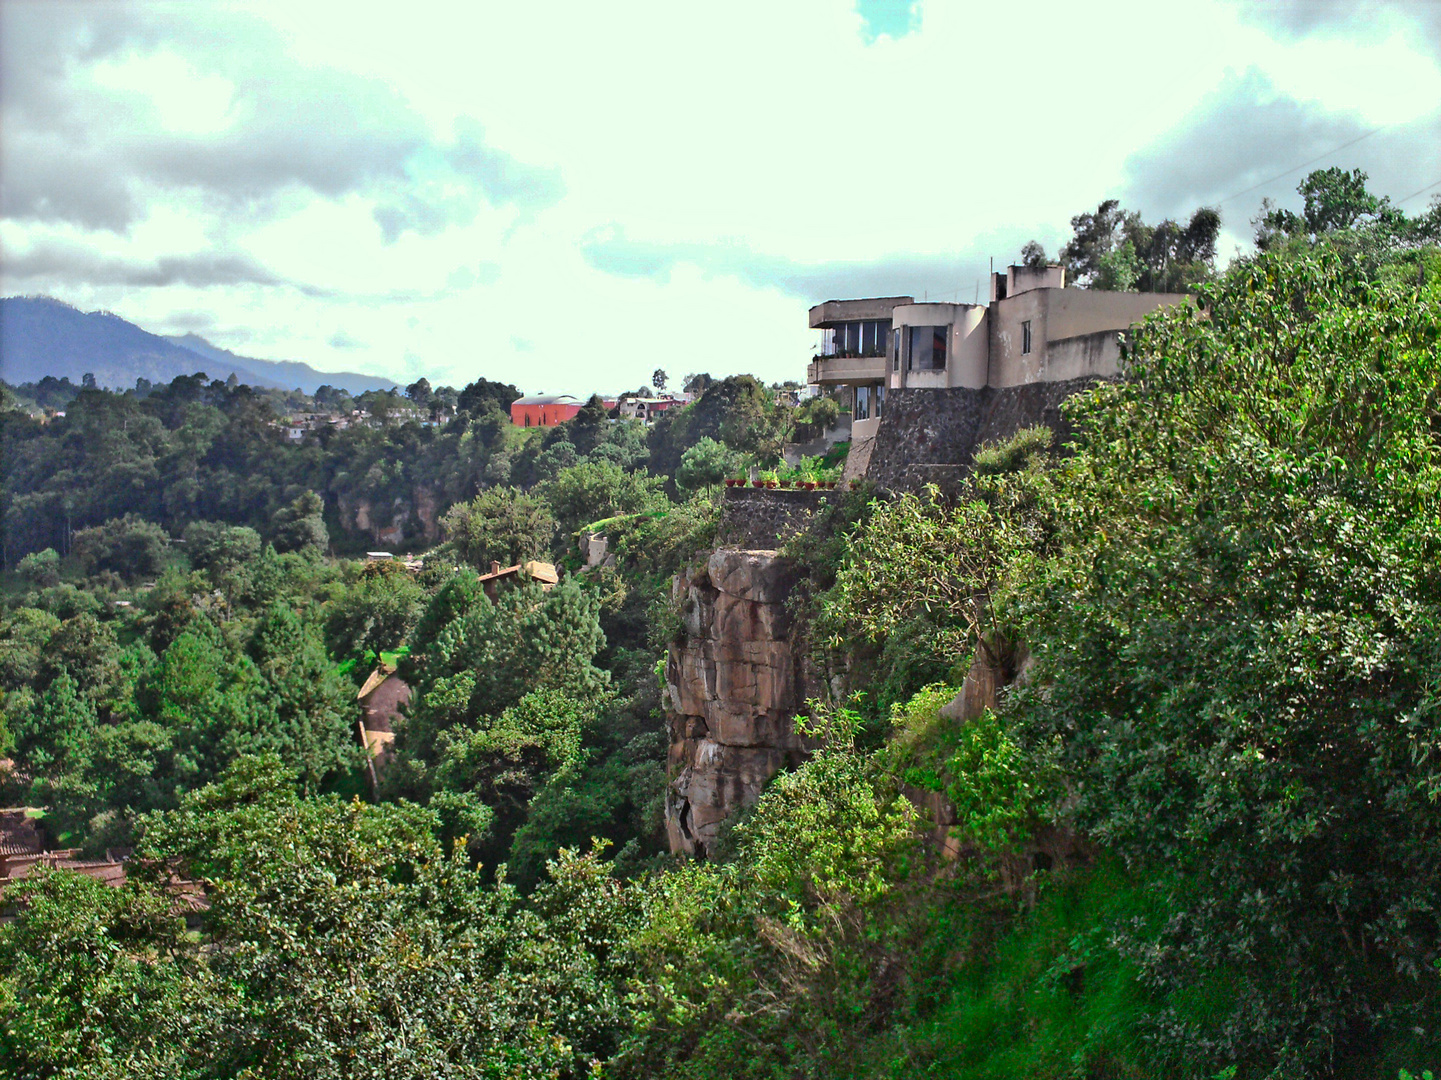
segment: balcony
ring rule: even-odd
[[[808,366],[807,379],[810,384],[821,385],[852,384],[884,381],[888,367],[888,358],[884,355],[868,356],[816,356]]]

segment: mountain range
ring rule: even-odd
[[[108,311],[84,312],[50,297],[0,297],[0,379],[13,386],[51,376],[79,383],[85,374],[92,374],[99,385],[115,389],[132,388],[140,377],[157,384],[200,372],[222,380],[234,373],[240,382],[260,388],[295,389],[311,394],[324,383],[357,395],[367,390],[388,390],[398,384],[393,380],[352,372],[324,372],[297,361],[278,361],[242,356],[217,347],[196,334],[168,337],[152,334]]]

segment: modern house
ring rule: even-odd
[[[674,407],[682,407],[688,403],[688,396],[682,397],[669,395],[653,397],[624,397],[618,403],[618,415],[624,419],[637,419],[649,422],[658,414]]]
[[[1186,301],[1180,294],[1114,292],[1065,288],[1065,270],[1059,266],[1031,267],[1011,265],[1006,271],[991,274],[990,304],[918,303],[910,296],[828,301],[810,309],[810,327],[823,330],[822,349],[808,367],[808,381],[819,386],[846,386],[853,414],[852,439],[856,444],[876,436],[887,395],[906,389],[1003,388],[1092,377],[1113,377],[1119,373],[1119,333],[1157,308]]]

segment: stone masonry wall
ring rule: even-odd
[[[776,549],[790,535],[802,531],[835,491],[736,487],[724,489],[724,498],[717,539],[718,546],[748,549]]]
[[[981,445],[1006,439],[1022,428],[1043,423],[1056,431],[1058,445],[1068,435],[1058,406],[1068,397],[1096,383],[1088,378],[1060,382],[1028,384],[1003,388],[902,389],[889,392],[865,476],[887,490],[914,490],[933,482],[944,490],[960,484],[977,448]]]

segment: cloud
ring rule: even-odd
[[[1251,68],[1243,74],[1228,73],[1224,81],[1160,140],[1125,159],[1126,203],[1145,207],[1149,214],[1168,216],[1184,215],[1203,205],[1211,205],[1281,173],[1334,150],[1338,160],[1317,162],[1317,167],[1351,161],[1345,151],[1375,129],[1346,114],[1332,113],[1277,92],[1265,75]],[[1249,213],[1244,203],[1226,207],[1233,217],[1237,211]],[[1263,192],[1257,192],[1249,202],[1259,204]],[[1284,186],[1294,188],[1295,180]]]
[[[880,35],[897,39],[904,37],[916,29],[919,23],[919,0],[856,0],[855,8],[863,21],[863,36],[867,43],[874,42]]]
[[[492,285],[499,281],[501,274],[501,266],[494,262],[482,262],[477,267],[463,266],[455,268],[446,276],[446,287],[453,289],[467,289],[477,285]]]
[[[307,296],[322,297],[332,295],[326,290],[287,280],[271,272],[246,255],[220,252],[158,257],[152,260],[129,259],[105,255],[80,245],[48,242],[16,255],[7,255],[3,267],[5,281],[17,283],[82,281],[94,286],[160,287],[178,285],[193,287],[228,286],[247,284],[291,287]]]
[[[169,313],[165,319],[166,327],[171,330],[196,333],[213,328],[217,322],[216,316],[211,312],[195,310],[182,310]]]
[[[450,144],[439,142],[420,113],[387,80],[306,64],[293,57],[278,32],[253,17],[207,7],[203,35],[182,19],[165,19],[160,12],[104,5],[5,5],[1,59],[5,137],[0,146],[0,216],[23,222],[60,222],[120,232],[144,218],[151,199],[190,195],[226,214],[243,207],[252,217],[285,192],[299,189],[333,201],[356,193],[376,200],[375,218],[390,241],[409,230],[428,235],[474,218],[483,205],[533,211],[552,205],[565,193],[558,168],[528,164],[485,142],[482,126],[463,117]],[[176,100],[191,96],[213,100],[214,107],[189,118],[201,130],[175,130]]]
[[[333,348],[345,349],[365,348],[365,343],[355,338],[342,329],[338,329],[328,340],[327,344]]]
[[[811,303],[833,298],[906,294],[937,299],[974,299],[978,288],[984,291],[990,256],[981,251],[995,252],[997,266],[1014,260],[1027,237],[1015,230],[1003,229],[986,235],[966,250],[949,255],[891,255],[872,260],[805,263],[781,256],[758,253],[738,241],[718,243],[665,243],[630,240],[621,226],[613,224],[591,230],[580,244],[583,257],[591,267],[619,277],[669,282],[672,272],[682,265],[694,266],[707,275],[732,277],[756,288],[773,289]]]
[[[1359,5],[1352,0],[1309,0],[1287,3],[1256,3],[1252,0],[1234,0],[1240,18],[1284,39],[1297,40],[1319,34],[1333,33],[1350,37],[1375,25],[1381,16],[1391,14],[1410,22],[1414,39],[1441,54],[1441,6],[1433,0],[1375,0]]]

